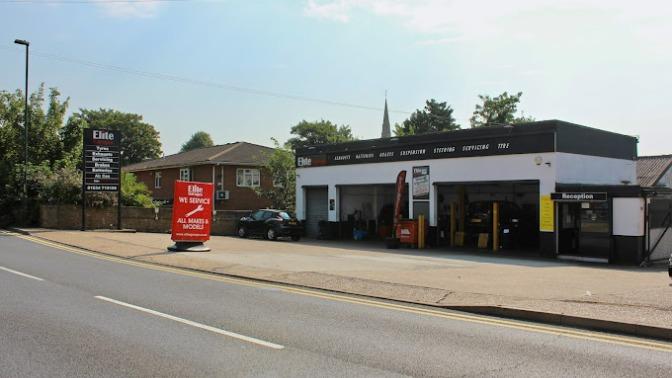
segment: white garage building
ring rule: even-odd
[[[637,138],[555,120],[500,127],[488,127],[414,136],[385,138],[310,147],[297,151],[296,210],[298,218],[305,221],[308,237],[351,238],[353,229],[365,230],[370,237],[387,235],[390,231],[391,211],[397,174],[406,169],[408,187],[404,215],[414,218],[423,213],[429,220],[431,244],[438,245],[451,243],[456,232],[466,233],[468,241],[471,233],[486,232],[478,228],[487,222],[493,203],[497,202],[502,247],[531,249],[543,255],[602,261],[637,261],[641,259],[645,231],[644,202],[636,177]],[[517,241],[510,235],[517,234]]]

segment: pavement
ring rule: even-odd
[[[335,294],[171,268],[54,247],[45,241],[0,232],[0,376],[4,377],[275,376],[309,377],[322,376],[538,376],[542,377],[593,376],[628,377],[634,376],[667,377],[672,367],[672,343],[507,320]],[[42,232],[56,238],[75,235],[80,244],[98,243],[132,257],[141,248],[147,258],[159,252],[142,245],[152,240],[167,244],[165,235],[136,235],[131,239],[117,239],[122,234]],[[333,269],[346,269],[350,257],[360,265],[354,272],[384,271],[377,266],[389,258],[385,269],[413,262],[429,272],[428,257],[362,254],[346,248],[330,252],[335,261]],[[280,258],[294,249],[311,251],[310,244],[275,243]],[[261,246],[266,242],[218,238],[210,244],[249,247],[250,243]],[[469,260],[452,258],[449,266],[439,269],[469,269]],[[231,248],[226,252],[208,253],[211,260],[219,253],[239,256]],[[277,262],[276,270],[289,266]]]
[[[666,268],[662,266],[643,268],[580,263],[488,252],[449,251],[438,249],[416,250],[386,250],[381,243],[338,241],[272,241],[214,236],[207,244],[213,251],[200,253],[188,252],[167,252],[166,247],[172,243],[168,234],[63,231],[40,229],[22,230],[35,237],[129,259],[203,271],[347,293],[494,315],[498,315],[672,340],[672,289]]]

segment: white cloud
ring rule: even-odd
[[[157,14],[160,4],[159,2],[149,1],[145,1],[143,2],[107,2],[99,4],[106,15],[117,18],[149,18],[153,17]]]
[[[623,29],[640,28],[632,32],[659,39],[662,33],[667,37],[672,29],[672,24],[668,21],[672,15],[672,8],[666,0],[644,0],[640,1],[622,0],[511,0],[507,1],[485,0],[308,0],[304,9],[304,14],[311,17],[349,23],[357,12],[365,12],[380,16],[393,18],[412,31],[428,35],[428,39],[420,43],[428,45],[452,43],[459,41],[490,38],[511,31],[523,29],[527,26],[556,28],[555,32],[572,33],[572,18],[585,19],[587,15],[595,20],[596,25],[608,19],[621,25]],[[515,33],[517,38],[528,39],[533,38],[538,31],[546,33],[550,30],[528,30]]]
[[[323,19],[327,19],[342,22],[348,22],[350,18],[350,13],[354,4],[350,1],[340,0],[342,1],[331,1],[327,3],[318,3],[313,0],[309,0],[304,10],[304,14],[308,16]]]

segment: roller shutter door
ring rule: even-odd
[[[328,193],[327,188],[308,188],[306,191],[306,222],[305,226],[306,230],[306,235],[309,237],[319,237],[319,221],[328,221]]]

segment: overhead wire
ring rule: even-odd
[[[43,58],[105,70],[145,77],[155,79],[189,84],[210,87],[250,94],[308,102],[366,110],[383,111],[383,108],[331,100],[264,90],[210,81],[190,78],[180,76],[148,71],[113,65],[100,63],[92,61],[73,58],[55,54],[38,51],[31,49],[31,55]],[[411,112],[398,110],[387,110],[391,113],[406,114],[411,114]],[[17,50],[7,46],[0,45],[0,49],[11,51]]]
[[[105,70],[144,77],[154,79],[215,88],[249,94],[299,101],[317,103],[326,105],[351,108],[363,110],[382,111],[385,110],[380,107],[370,106],[337,101],[306,96],[302,96],[284,93],[251,88],[228,84],[154,72],[107,64],[86,60],[78,59],[60,55],[38,51],[31,49],[31,55],[43,58]],[[454,119],[429,113],[424,114],[437,120],[454,120]],[[389,113],[408,115],[414,113],[409,111],[388,109]],[[7,50],[13,52],[20,53],[11,47],[0,45],[0,49]]]

